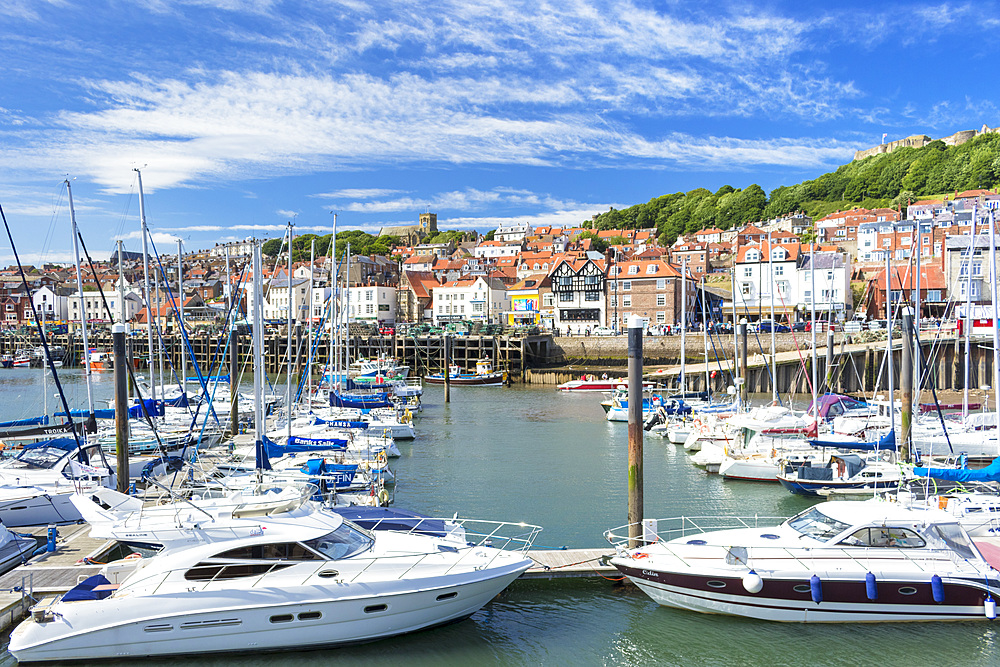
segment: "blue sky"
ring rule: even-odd
[[[439,227],[487,230],[510,218],[540,224],[578,224],[598,212],[701,186],[760,184],[766,190],[816,176],[850,160],[854,150],[919,132],[939,138],[958,130],[997,125],[997,3],[767,2],[433,0],[383,2],[246,0],[0,0],[0,201],[25,261],[66,261],[73,257],[63,179],[70,176],[80,229],[92,254],[106,258],[119,236],[130,250],[139,250],[135,167],[142,167],[148,222],[159,252],[173,252],[180,236],[188,251],[251,235],[275,237],[290,218],[299,232],[328,233],[336,210],[341,230],[411,223],[426,209],[438,213]],[[0,263],[12,258],[6,239],[0,245]]]

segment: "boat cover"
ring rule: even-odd
[[[807,441],[814,447],[821,448],[821,447],[869,451],[896,451],[897,447],[894,430],[890,430],[889,432],[877,441],[861,441],[857,442],[845,441],[833,441],[811,440]]]
[[[936,468],[916,467],[912,470],[916,476],[945,480],[963,482],[1000,482],[1000,457],[986,467],[978,470],[971,470],[966,468],[956,469],[944,469]]]
[[[146,399],[140,405],[138,398],[132,407],[128,408],[128,418],[140,418],[144,417],[143,404],[145,405],[145,409],[151,417],[161,417],[165,415],[165,405],[162,400]]]
[[[374,393],[366,396],[348,395],[343,396],[336,392],[330,392],[330,405],[334,407],[342,407],[368,409],[391,406],[387,392]]]
[[[340,464],[328,462],[323,458],[311,459],[299,470],[308,475],[316,475],[320,477],[308,480],[310,484],[314,484],[321,490],[330,486],[329,482],[333,481],[335,488],[347,488],[352,484],[358,468],[357,464]]]
[[[107,578],[100,574],[96,574],[84,580],[71,589],[62,597],[62,601],[100,600],[109,597],[114,592],[109,588],[102,590],[95,590],[98,586],[110,587],[111,583]]]
[[[47,425],[49,421],[47,414],[42,416],[8,421],[0,422],[0,428],[41,425]]]
[[[54,439],[24,444],[22,449],[26,450],[48,446],[54,447],[68,451],[73,451],[77,449],[78,445],[76,439],[66,438],[56,438]]]

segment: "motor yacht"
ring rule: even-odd
[[[913,509],[898,503],[872,499],[868,501],[834,501],[818,504],[781,523],[757,518],[724,522],[717,517],[661,520],[638,539],[630,538],[627,526],[605,533],[618,552],[610,562],[660,605],[702,612],[787,622],[846,622],[972,620],[995,618],[995,599],[1000,593],[1000,574],[992,568],[954,516],[936,509]]]
[[[282,508],[273,507],[258,493],[247,505],[171,508],[136,533],[144,543],[160,537],[163,548],[150,557],[130,559],[127,570],[114,563],[105,566],[106,572],[89,578],[50,605],[38,606],[12,633],[8,651],[20,662],[87,660],[145,656],[199,655],[211,652],[252,652],[311,648],[375,640],[460,620],[478,611],[533,563],[524,553],[541,528],[519,524],[462,522],[462,531],[426,531],[404,526],[399,530],[366,530],[310,501],[290,502],[281,498]]]

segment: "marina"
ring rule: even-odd
[[[885,664],[910,664],[961,653],[959,664],[992,664],[994,633],[990,624],[981,622],[868,626],[827,625],[820,627],[753,622],[661,608],[633,586],[620,584],[621,577],[601,559],[613,552],[601,534],[625,521],[627,426],[606,421],[600,406],[601,394],[562,393],[553,388],[516,385],[510,388],[453,387],[451,404],[443,403],[443,388],[426,388],[415,440],[400,442],[401,457],[392,463],[397,476],[395,506],[435,516],[467,515],[517,520],[544,526],[528,557],[539,561],[497,598],[464,622],[373,643],[336,649],[336,658],[388,664],[404,653],[409,664],[465,664],[472,659],[507,664],[730,664],[769,659],[783,665],[785,647],[808,638],[812,645],[832,652],[801,661],[810,664],[840,664],[835,647],[859,641],[888,656]],[[810,506],[816,501],[792,495],[773,485],[725,480],[692,465],[681,447],[647,436],[645,445],[646,517],[752,514],[788,517]],[[97,566],[76,566],[75,562],[101,546],[75,526],[62,526],[59,558],[36,567],[65,583],[48,585],[52,592],[66,585],[66,568],[78,571],[71,584]],[[12,417],[32,411],[40,386],[40,371],[13,368],[0,377],[0,387],[11,399]],[[79,401],[84,391],[79,370],[62,371],[69,394]],[[293,664],[312,659],[316,652],[286,652],[267,660]],[[268,658],[244,654],[228,657],[227,664],[255,664]],[[101,376],[94,386],[98,397],[110,396],[112,378]],[[180,658],[171,664],[201,665],[216,664],[211,658]],[[12,572],[0,581],[0,587],[20,587],[22,576]],[[36,573],[35,590],[44,589],[45,578]]]

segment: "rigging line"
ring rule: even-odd
[[[157,447],[161,454],[165,454],[166,450],[160,437],[157,429],[153,422],[152,416],[149,413],[134,373],[134,369],[126,362],[125,367],[131,379],[136,392],[139,398],[139,403],[141,410],[147,421],[157,442]],[[78,237],[85,257],[90,268],[101,299],[104,307],[114,322],[114,316],[111,312],[101,284],[97,276],[96,268],[83,240],[82,234],[78,232]],[[122,406],[116,406],[116,409],[123,409]]]
[[[40,323],[31,295],[24,269],[14,243],[8,222],[0,204],[0,218],[3,222],[21,277],[23,287],[28,298],[32,313],[39,330],[40,337],[45,353],[46,360],[52,373],[66,416],[67,421],[69,425],[75,441],[78,447],[82,447],[77,429],[74,423],[62,385],[56,372],[56,368],[52,360],[46,334]]]

